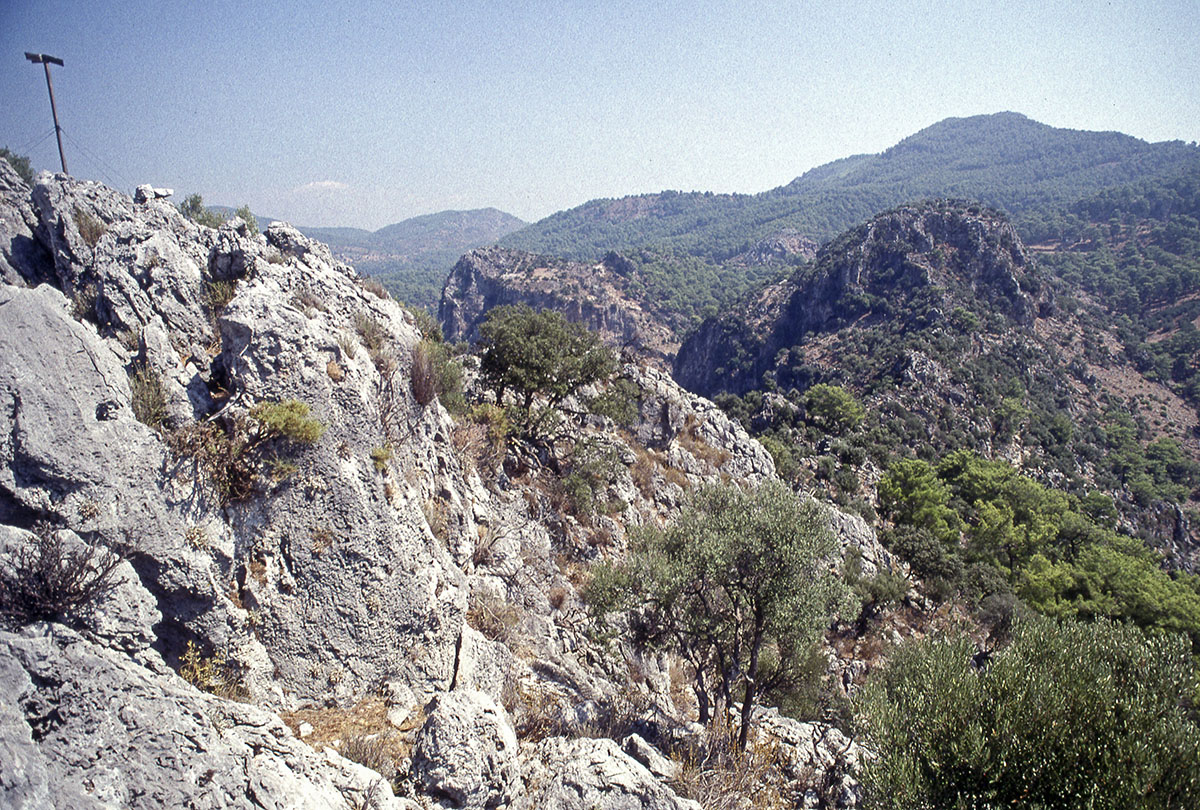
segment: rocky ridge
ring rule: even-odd
[[[677,340],[669,329],[639,302],[626,293],[633,270],[629,262],[614,253],[598,264],[574,262],[500,248],[486,248],[472,251],[463,256],[452,270],[444,287],[438,313],[447,341],[478,340],[478,328],[490,308],[502,305],[525,304],[535,309],[549,308],[562,312],[569,320],[583,324],[612,345],[631,349],[636,355],[662,365],[676,350]]]
[[[939,201],[902,207],[877,216],[823,247],[813,265],[800,268],[788,279],[765,287],[742,313],[709,319],[683,343],[675,360],[674,375],[683,386],[707,395],[722,391],[743,392],[759,385],[764,372],[779,371],[777,356],[817,334],[832,333],[847,326],[893,318],[921,327],[921,318],[944,318],[954,306],[986,306],[1021,326],[1031,326],[1038,312],[1052,307],[1052,300],[1010,223],[1000,213],[965,202]]]
[[[485,427],[416,401],[408,380],[419,332],[405,308],[370,291],[323,246],[278,222],[259,235],[233,221],[215,230],[193,224],[153,193],[138,202],[95,183],[43,173],[30,190],[0,161],[0,569],[10,584],[38,550],[55,544],[83,555],[119,552],[116,585],[86,611],[9,624],[0,634],[0,794],[6,806],[426,807],[686,807],[652,742],[618,744],[597,731],[666,717],[687,733],[687,698],[672,692],[667,659],[610,660],[586,638],[578,589],[592,560],[621,549],[626,525],[668,519],[689,488],[709,479],[753,480],[775,474],[770,455],[711,403],[684,391],[662,372],[627,363],[622,373],[637,387],[636,416],[624,429],[599,416],[574,416],[573,432],[613,451],[600,502],[625,504],[624,515],[582,512],[565,503],[552,464],[496,449]],[[271,425],[266,408],[295,400],[325,429],[306,441]],[[846,759],[834,743],[806,747],[785,741],[809,769]],[[843,542],[862,547],[867,564],[889,564],[870,532],[842,527]],[[819,728],[808,739],[833,739]]]

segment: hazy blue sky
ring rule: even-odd
[[[945,117],[1013,110],[1058,127],[1122,131],[1147,140],[1200,140],[1200,2],[1193,0],[985,2],[970,0],[819,2],[389,2],[35,2],[0,0],[0,144],[31,155],[36,169],[58,166],[43,70],[24,60],[23,51],[46,52],[66,60],[53,74],[70,169],[77,176],[100,179],[127,190],[142,182],[203,194],[207,203],[249,204],[255,211],[306,225],[379,226],[439,209],[495,206],[529,220],[596,198],[669,189],[756,192],[785,183],[809,168],[849,154],[876,152]]]

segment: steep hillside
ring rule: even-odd
[[[1200,412],[1190,390],[1194,354],[1167,354],[1167,373],[1155,373],[1154,346],[1166,353],[1188,345],[1188,323],[1154,341],[1094,302],[1084,307],[1066,282],[1069,251],[1057,278],[1041,267],[1003,214],[968,203],[942,201],[902,207],[880,215],[829,243],[811,265],[760,291],[744,312],[708,320],[684,342],[676,358],[675,374],[687,387],[713,397],[763,435],[787,475],[824,483],[833,498],[873,514],[876,482],[901,457],[938,460],[963,449],[1003,463],[1073,497],[1109,503],[1124,532],[1142,535],[1189,570],[1200,562]],[[1174,278],[1186,291],[1170,324],[1193,317],[1189,302],[1196,287],[1195,265],[1185,261]],[[845,434],[832,444],[811,430],[836,424]],[[1133,227],[1153,243],[1151,228]],[[1098,275],[1083,286],[1108,284]]]
[[[905,332],[928,328],[943,320],[962,317],[960,310],[991,319],[1000,314],[1011,325],[1030,326],[1038,311],[1052,306],[1012,227],[998,212],[965,202],[938,202],[900,208],[879,216],[831,242],[810,265],[762,291],[743,313],[709,320],[686,341],[675,362],[675,376],[684,386],[709,396],[722,392],[742,393],[762,385],[763,375],[770,372],[776,386],[805,389],[811,384],[802,361],[784,356],[794,347],[799,354],[808,336],[837,333],[843,329]],[[826,364],[832,367],[843,361],[836,343],[826,347]]]
[[[883,209],[925,197],[966,197],[1015,213],[1046,204],[1068,202],[1093,191],[1145,177],[1168,173],[1200,160],[1200,149],[1178,142],[1151,144],[1117,133],[1099,133],[1052,128],[1011,112],[942,121],[912,135],[879,155],[857,155],[812,170],[784,186],[756,195],[722,195],[672,192],[592,202],[555,214],[501,240],[506,246],[584,260],[597,258],[607,251],[657,245],[720,261],[745,251],[754,243],[790,228],[821,242]]]
[[[663,373],[631,363],[568,400],[535,438],[514,405],[479,381],[476,359],[464,357],[468,408],[451,415],[426,386],[431,348],[412,312],[368,287],[324,247],[279,222],[257,235],[234,221],[216,229],[195,225],[151,188],[136,201],[98,184],[42,173],[31,189],[0,161],[0,695],[1,805],[20,807],[512,807],[692,810],[707,784],[741,802],[767,785],[796,801],[808,793],[855,806],[860,748],[822,717],[818,695],[845,697],[844,662],[819,656],[803,722],[762,709],[753,717],[757,745],[772,755],[749,781],[733,785],[727,735],[694,724],[697,700],[684,659],[652,645],[609,647],[598,638],[582,595],[601,559],[620,559],[639,528],[669,524],[701,485],[774,481],[771,455],[711,403],[683,390]],[[865,573],[895,567],[861,520],[814,506],[819,531],[862,560]],[[832,582],[836,558],[820,566]]]

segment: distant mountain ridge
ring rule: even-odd
[[[373,232],[354,228],[299,228],[305,235],[328,244],[336,257],[355,266],[360,271],[379,278],[396,297],[412,305],[436,309],[442,286],[450,270],[461,255],[473,249],[493,245],[502,237],[526,225],[523,220],[494,208],[462,211],[450,210],[415,217],[383,227]]]
[[[879,211],[922,198],[955,197],[974,199],[1014,214],[1042,205],[1068,202],[1102,189],[1146,177],[1168,174],[1200,160],[1200,148],[1179,141],[1150,143],[1116,132],[1091,132],[1050,127],[1013,112],[941,120],[879,154],[850,156],[813,169],[783,186],[757,195],[673,192],[596,200],[553,215],[500,240],[506,246],[582,260],[594,260],[610,250],[624,250],[654,244],[720,261],[747,250],[753,243],[789,229],[822,242]]]

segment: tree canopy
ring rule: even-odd
[[[988,657],[978,655],[970,638],[913,641],[901,646],[890,662],[869,681],[856,707],[867,745],[879,755],[865,766],[866,808],[1091,808],[1174,808],[1200,805],[1200,725],[1195,702],[1200,685],[1196,663],[1184,638],[1174,635],[1146,636],[1137,627],[1104,621],[1093,624],[1038,618],[1018,623],[1011,644]]]
[[[638,534],[625,561],[600,567],[589,588],[588,599],[601,617],[619,609],[635,609],[635,619],[626,627],[636,643],[674,649],[693,666],[701,723],[728,716],[737,698],[742,702],[738,745],[745,747],[753,707],[765,692],[787,687],[809,650],[833,618],[849,607],[849,592],[832,562],[838,545],[818,504],[802,500],[780,481],[767,481],[748,491],[729,484],[704,487],[693,496],[672,524],[665,529],[649,528]]]
[[[495,390],[498,402],[503,405],[507,393],[512,390],[524,412],[527,430],[533,433],[540,420],[534,413],[534,397],[544,397],[545,409],[552,409],[583,386],[605,380],[616,371],[616,361],[611,351],[600,342],[598,336],[579,324],[568,322],[561,313],[550,310],[535,311],[526,305],[495,307],[480,328],[482,350],[481,372],[486,383]]]

